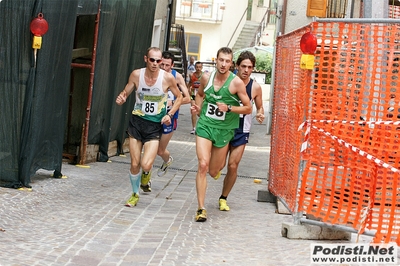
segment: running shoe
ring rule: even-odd
[[[141,180],[141,184],[143,185],[147,185],[149,182],[151,178],[151,171],[152,173],[151,169],[146,175],[142,170]]]
[[[195,134],[195,128],[193,128],[190,133],[191,134]]]
[[[141,177],[141,183],[140,188],[145,192],[151,192],[151,175],[152,171],[150,170],[146,175],[143,171]]]
[[[135,193],[133,193],[129,200],[126,202],[125,206],[129,207],[133,207],[136,206],[139,200],[139,195]]]
[[[207,219],[207,213],[205,209],[201,209],[201,208],[197,210],[195,220],[196,218],[196,222],[205,222]]]
[[[221,171],[220,170],[214,178],[213,176],[214,180],[218,180],[219,179],[221,175]]]
[[[146,185],[140,184],[140,188],[144,191],[142,192],[151,192],[151,181],[149,181]]]
[[[229,211],[230,209],[228,205],[227,204],[227,200],[223,199],[219,199],[219,207],[220,211]]]
[[[167,172],[169,167],[172,163],[173,162],[173,158],[174,157],[170,156],[168,161],[167,163],[163,162],[162,166],[158,169],[157,174],[160,177],[164,176]]]

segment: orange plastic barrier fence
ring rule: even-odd
[[[395,24],[335,22],[313,22],[308,26],[291,33],[278,37],[276,45],[276,59],[272,125],[269,190],[275,195],[283,199],[293,213],[302,212],[312,215],[323,222],[351,227],[361,233],[367,229],[376,232],[374,242],[400,242],[400,102],[399,66],[400,62],[400,27]],[[301,53],[299,44],[302,35],[309,31],[318,37],[318,46],[315,55],[315,66],[313,70],[300,69],[300,61]]]

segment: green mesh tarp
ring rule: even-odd
[[[62,171],[62,156],[65,143],[66,128],[75,125],[68,123],[71,101],[71,77],[90,70],[78,70],[75,75],[71,67],[73,49],[88,40],[83,37],[77,37],[77,20],[94,17],[101,6],[95,68],[91,102],[88,144],[99,144],[100,153],[99,161],[107,161],[108,144],[112,140],[117,140],[120,145],[125,138],[125,132],[133,102],[129,102],[122,107],[115,104],[116,95],[123,89],[132,70],[144,66],[143,57],[151,41],[156,0],[1,0],[0,5],[0,180],[0,185],[8,187],[30,187],[30,180],[39,168],[54,171],[54,176],[59,177]],[[32,42],[32,35],[29,27],[31,22],[41,11],[49,26],[48,32],[43,36],[41,49],[37,51],[36,64]],[[74,92],[75,102],[79,97],[86,107],[88,96],[86,86],[84,92]],[[78,113],[77,121],[85,121],[86,109]],[[89,49],[93,43],[88,43]]]

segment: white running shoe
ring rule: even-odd
[[[168,161],[167,163],[163,162],[163,163],[159,169],[158,168],[157,175],[160,177],[164,176],[167,172],[169,167],[172,163],[173,162],[173,158],[174,157],[170,156]]]

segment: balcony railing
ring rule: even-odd
[[[220,0],[178,0],[176,8],[176,19],[186,19],[199,21],[214,22],[220,22],[222,21],[225,8],[224,2]]]

